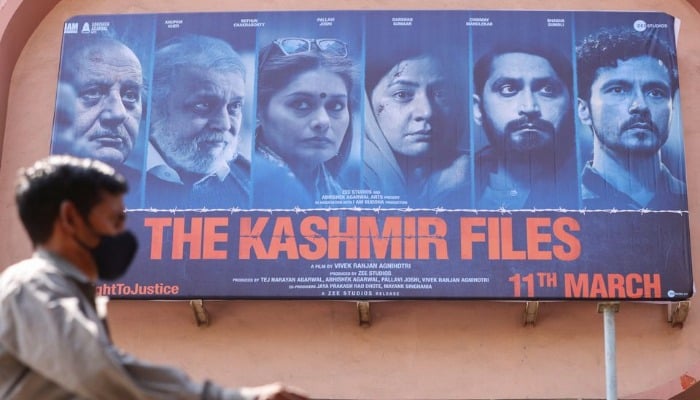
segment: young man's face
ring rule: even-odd
[[[100,195],[100,200],[89,212],[86,219],[82,225],[82,232],[77,232],[79,239],[89,246],[93,247],[98,245],[102,235],[112,236],[116,235],[124,231],[126,220],[125,206],[123,200],[124,195],[115,195],[103,191]]]
[[[526,53],[505,53],[495,57],[492,63],[489,76],[485,83],[482,96],[474,95],[474,117],[477,124],[482,125],[492,146],[507,152],[527,152],[544,148],[550,148],[569,115],[571,104],[570,91],[556,73],[546,58]]]
[[[171,83],[170,93],[164,104],[154,106],[158,111],[152,125],[151,140],[160,151],[162,156],[171,167],[186,172],[200,174],[213,173],[235,155],[242,120],[245,83],[242,74],[232,70],[219,70],[196,67],[188,67],[182,69]]]
[[[669,70],[657,59],[646,55],[625,60],[618,60],[617,67],[603,67],[598,69],[596,77],[591,86],[591,97],[589,103],[579,102],[579,116],[583,123],[593,127],[596,137],[607,148],[614,151],[627,153],[650,154],[656,153],[668,138],[672,106],[672,96]]]
[[[95,158],[113,164],[123,163],[133,148],[138,131],[142,113],[142,103],[141,94],[143,87],[142,69],[139,60],[129,48],[115,41],[99,41],[77,53],[69,68],[73,68],[71,85],[75,90],[74,120],[71,130],[75,138],[70,152],[78,156]]]

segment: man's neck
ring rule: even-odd
[[[45,243],[38,245],[37,248],[50,252],[64,259],[73,265],[84,274],[90,281],[95,282],[98,278],[98,273],[97,268],[91,255],[86,250],[76,247],[72,247],[68,244],[61,244],[58,240],[50,240]]]
[[[182,169],[174,168],[178,174],[183,184],[190,187],[194,186],[198,182],[204,178],[211,175],[215,174],[217,171],[221,171],[224,167],[222,163],[218,162],[210,168],[210,172],[206,173],[202,173],[196,172],[186,171]]]
[[[495,174],[506,186],[517,188],[525,188],[529,189],[534,186],[539,182],[553,182],[555,173],[556,174],[553,155],[541,153],[538,154],[532,153],[523,154],[519,153],[498,153],[497,158],[497,167]]]

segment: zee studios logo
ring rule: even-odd
[[[643,32],[648,29],[657,28],[668,28],[668,24],[652,24],[646,22],[646,21],[639,19],[641,20],[637,20],[633,23],[633,27],[636,31],[641,32]]]

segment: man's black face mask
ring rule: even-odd
[[[100,279],[109,281],[118,279],[126,273],[136,253],[138,247],[138,243],[134,234],[127,230],[119,234],[113,236],[109,235],[100,235],[100,242],[96,247],[89,250],[98,268],[98,275]]]
[[[131,231],[127,230],[116,235],[106,235],[97,233],[88,220],[84,220],[86,224],[93,233],[100,238],[98,245],[92,249],[76,237],[76,241],[84,248],[89,251],[98,269],[98,278],[109,281],[118,279],[126,273],[135,255],[138,248],[138,242],[135,236]]]

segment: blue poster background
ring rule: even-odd
[[[577,51],[587,36],[604,28],[646,35],[650,47],[669,46],[671,57],[661,71],[676,70],[674,17],[662,13],[529,11],[333,11],[198,13],[76,16],[65,23],[59,85],[73,90],[57,96],[52,152],[92,156],[80,142],[121,149],[125,160],[105,159],[128,179],[131,190],[125,200],[129,228],[137,234],[141,246],[129,273],[118,282],[100,282],[100,293],[119,298],[473,299],[680,300],[693,295],[682,126],[676,76],[670,73],[669,84],[654,82],[641,84],[648,107],[624,123],[662,139],[642,157],[664,167],[649,203],[588,202],[590,188],[582,173],[596,153],[593,130],[601,133],[594,96],[581,102]],[[124,44],[140,62],[142,108],[131,145],[125,147],[119,114],[135,101],[122,80],[102,82],[99,90],[78,85],[82,62],[99,62],[100,57],[77,59],[68,51],[77,45],[88,48],[104,38]],[[163,56],[165,47],[189,35],[205,39],[179,56]],[[78,124],[90,111],[98,138]],[[627,183],[635,184],[644,178],[629,163]],[[624,92],[626,82],[620,79],[615,94]],[[594,125],[587,124],[585,111],[590,109]],[[167,135],[181,140],[168,144]]]

